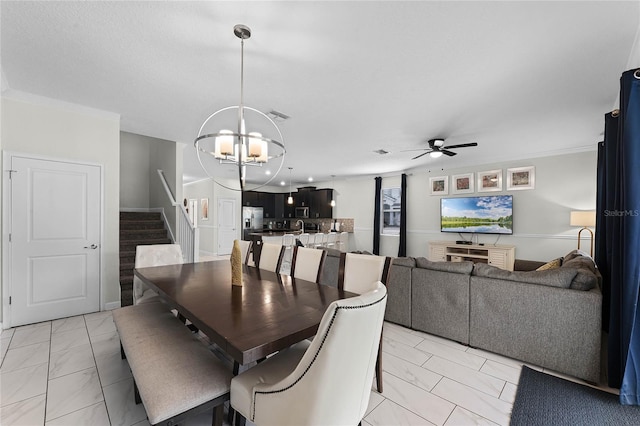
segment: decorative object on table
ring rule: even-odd
[[[276,111],[270,111],[268,115],[256,109],[244,105],[244,40],[251,38],[251,31],[249,27],[239,24],[234,26],[234,33],[241,41],[240,84],[240,105],[222,108],[210,115],[203,123],[194,142],[198,159],[205,173],[219,185],[228,189],[239,191],[246,190],[245,182],[255,182],[251,189],[257,189],[270,183],[279,173],[283,165],[286,152],[282,134],[272,118],[282,121],[290,117]],[[232,186],[215,178],[223,173],[227,174],[230,164],[232,169],[237,169],[239,186]],[[279,158],[271,164],[277,171],[267,174],[258,167],[251,167],[252,171],[248,170],[246,166],[261,166]],[[271,132],[270,138],[256,131],[257,128],[261,132]],[[254,119],[247,123],[249,116]],[[250,126],[254,131],[248,130]]]
[[[457,194],[474,193],[474,186],[473,173],[465,173],[467,174],[453,175],[451,178],[451,184],[452,194]]]
[[[239,241],[236,239],[234,242],[231,255],[230,257],[232,273],[232,285],[239,286],[243,286],[242,261],[242,255]]]
[[[502,191],[502,172],[501,168],[496,170],[486,171],[477,173],[477,192],[485,192]]]
[[[430,195],[448,195],[449,191],[448,190],[448,176],[442,176],[438,177],[430,177],[429,179]]]
[[[590,254],[593,258],[594,234],[590,227],[595,227],[596,221],[596,213],[594,209],[589,211],[571,211],[570,216],[570,226],[582,227],[578,233],[578,243],[577,248],[580,249],[581,241],[581,233],[586,230],[590,233]]]
[[[528,167],[510,168],[507,169],[507,190],[520,190],[535,189],[535,166],[526,166]]]

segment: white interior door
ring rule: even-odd
[[[93,312],[100,310],[100,248],[102,172],[100,166],[31,158],[14,154],[11,158],[10,205],[10,312],[10,323],[14,326]]]
[[[226,255],[231,254],[234,240],[239,237],[236,228],[236,200],[232,199],[218,199],[218,210],[217,214],[218,222],[218,240],[217,255]]]

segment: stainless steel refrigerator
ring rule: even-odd
[[[250,240],[249,235],[251,232],[262,231],[263,229],[263,207],[243,207],[243,239]]]

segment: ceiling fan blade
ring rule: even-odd
[[[455,156],[456,154],[455,152],[449,151],[446,149],[442,149],[439,151],[448,156]]]
[[[466,147],[470,147],[477,146],[478,144],[474,142],[475,143],[470,143],[460,144],[448,146],[444,147],[447,149],[461,148]]]
[[[430,151],[426,152],[425,152],[411,159],[413,160],[417,159],[425,155],[429,154]]]

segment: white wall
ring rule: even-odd
[[[242,239],[241,213],[241,192],[227,189],[217,184],[212,179],[208,179],[183,185],[183,199],[198,199],[198,227],[200,230],[200,253],[204,255],[217,255],[218,239],[217,240],[218,218],[218,199],[231,199],[236,200],[236,226],[238,239]],[[204,197],[209,199],[209,220],[202,220],[201,215],[201,201]],[[233,182],[226,182],[227,186],[233,187]]]
[[[571,210],[595,210],[597,152],[590,151],[578,153],[502,163],[479,165],[472,168],[414,172],[408,176],[407,183],[408,200],[407,211],[407,256],[427,256],[428,241],[453,240],[459,239],[458,234],[441,233],[439,229],[440,213],[440,197],[429,195],[428,181],[431,176],[449,176],[457,174],[502,169],[503,173],[503,188],[506,188],[506,168],[535,165],[536,187],[532,190],[477,193],[468,195],[488,194],[509,194],[514,196],[514,235],[500,237],[498,244],[516,245],[516,258],[540,260],[548,260],[565,254],[577,246],[577,229],[569,226],[569,214]],[[374,177],[335,180],[335,200],[334,217],[354,218],[354,234],[350,236],[350,250],[373,250]],[[398,236],[382,236],[380,253],[389,256],[397,256]],[[400,187],[400,176],[383,177],[383,187]],[[498,238],[494,235],[479,235],[479,241],[488,244],[493,244]],[[324,182],[317,186],[331,186],[331,182]],[[582,244],[588,250],[589,242],[585,240]]]
[[[2,123],[0,148],[4,151],[19,152],[52,158],[103,164],[104,186],[102,258],[102,305],[120,301],[119,272],[119,164],[120,158],[119,115],[27,94],[8,91],[2,94],[2,104],[1,119]]]

